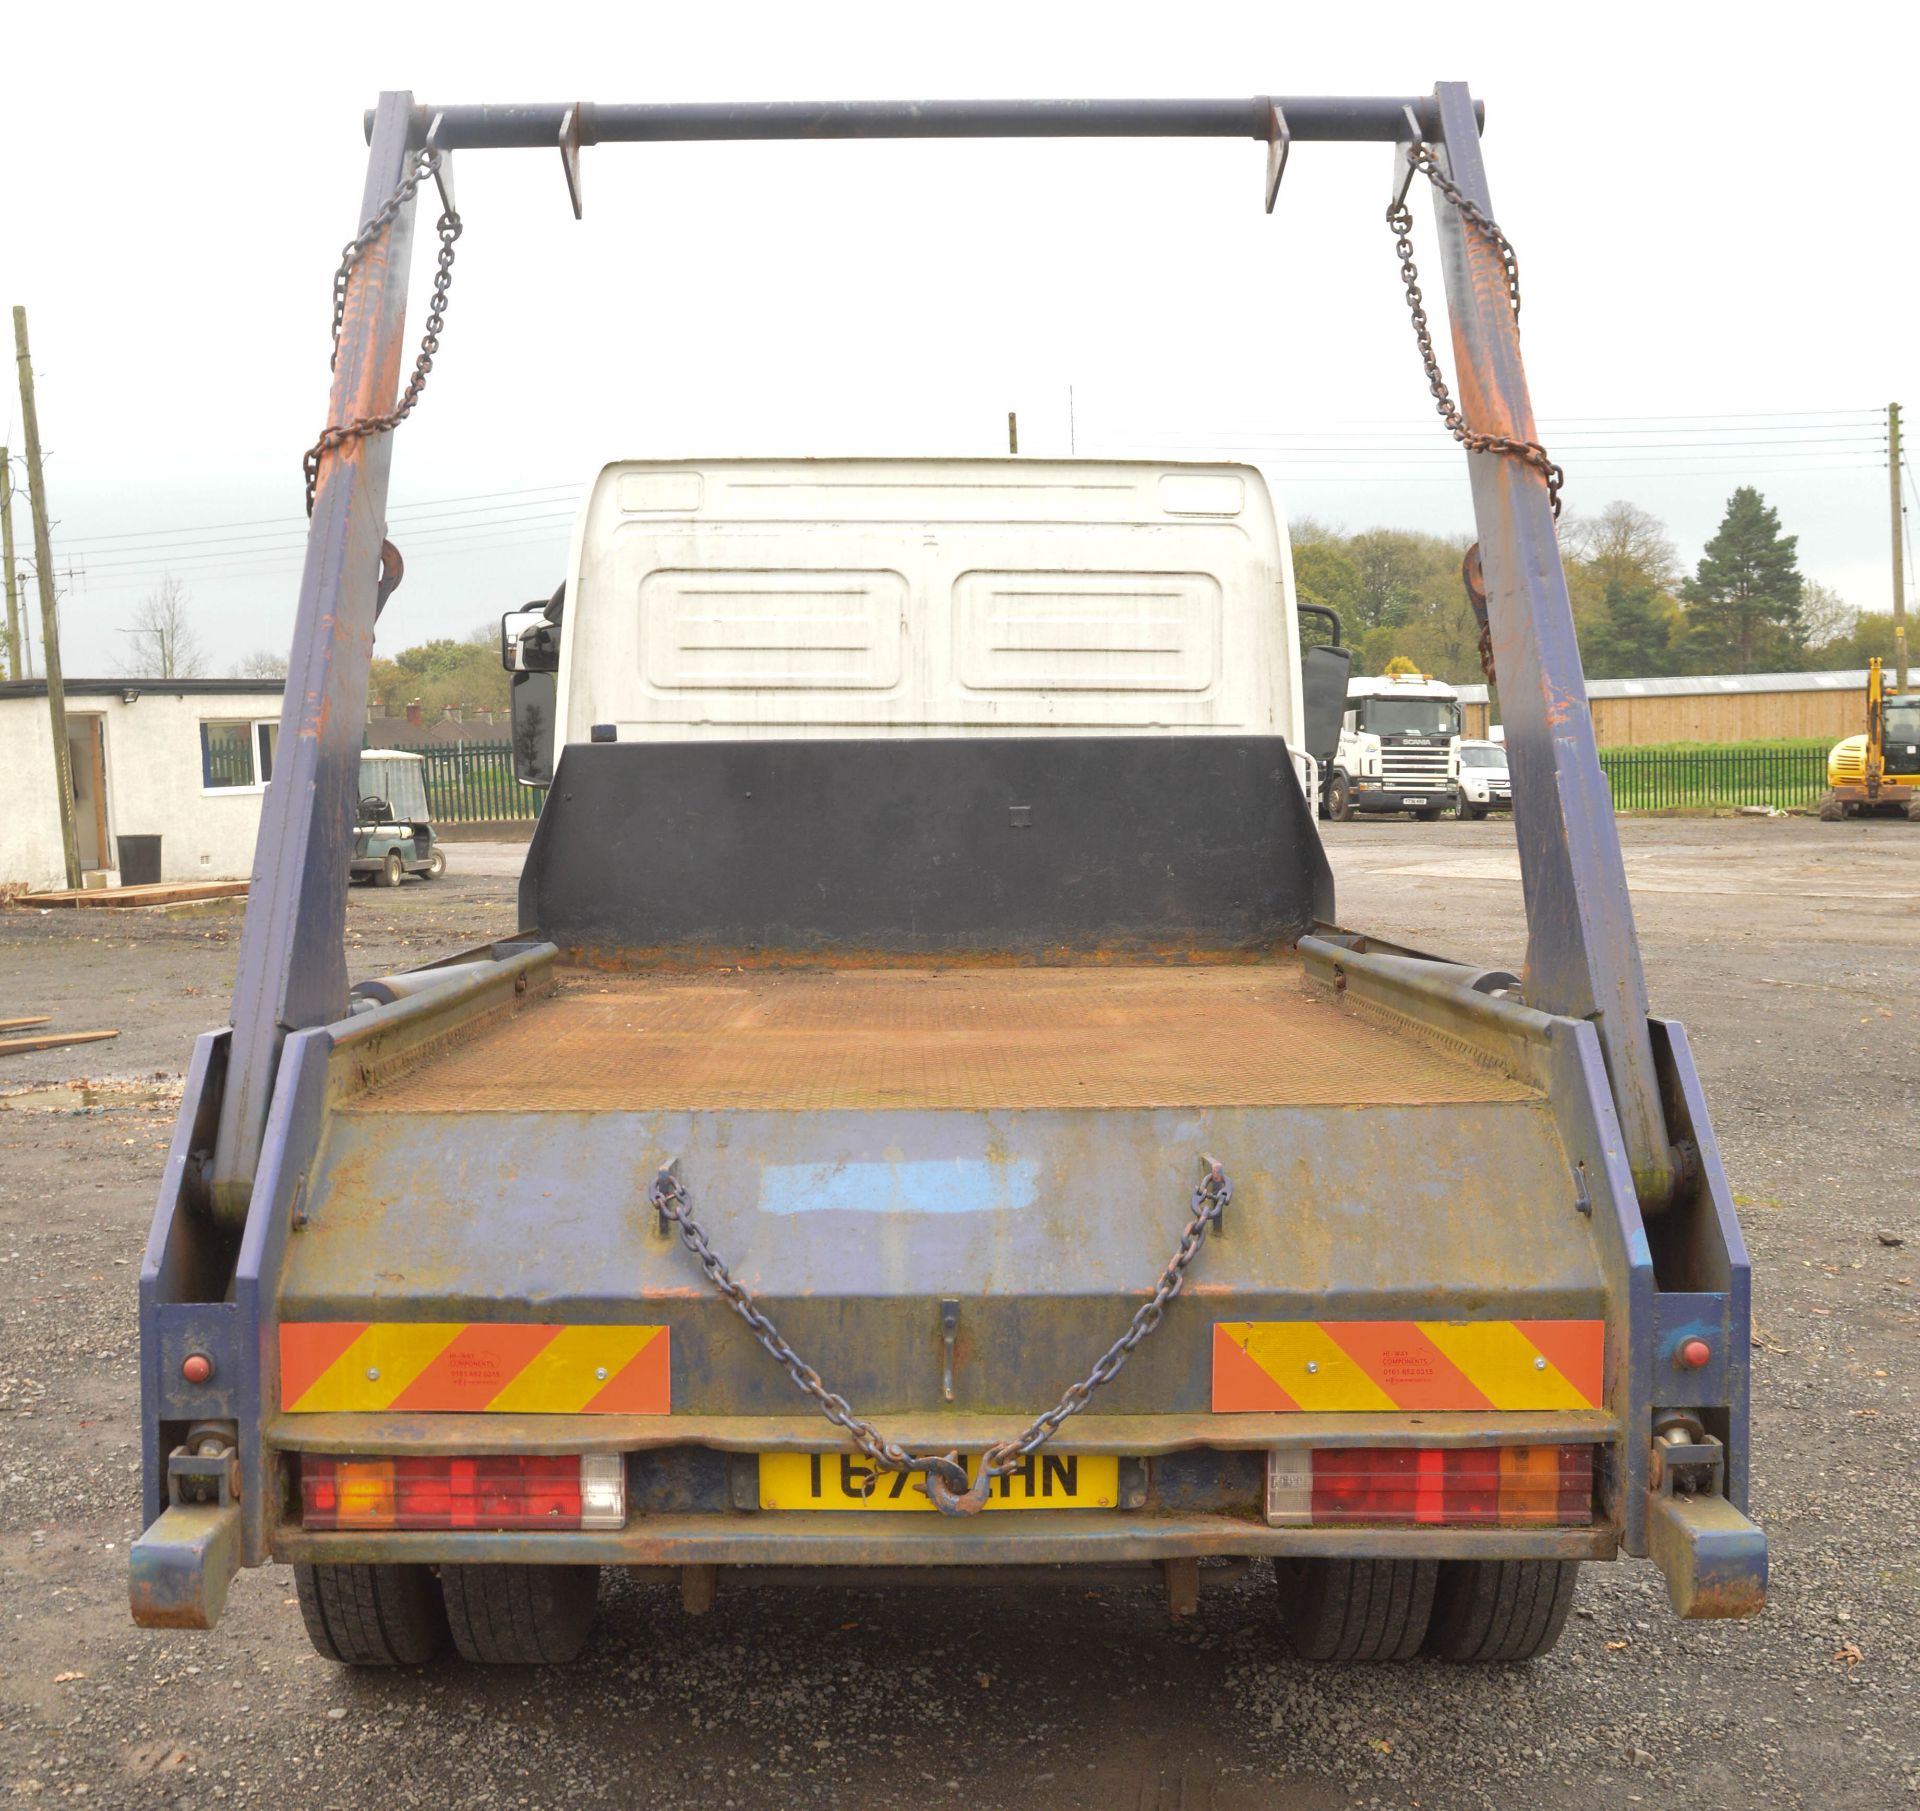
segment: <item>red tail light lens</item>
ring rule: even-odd
[[[1374,1524],[1477,1526],[1584,1525],[1592,1520],[1593,1449],[1589,1444],[1461,1449],[1423,1448],[1347,1448],[1272,1452],[1268,1458],[1267,1521],[1273,1525]]]
[[[494,1530],[618,1528],[625,1522],[624,1462],[618,1454],[367,1459],[308,1455],[301,1463],[302,1522],[307,1529]]]

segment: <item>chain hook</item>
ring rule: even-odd
[[[923,1489],[935,1508],[945,1515],[963,1517],[977,1514],[984,1508],[991,1491],[995,1476],[983,1459],[978,1478],[970,1485],[957,1451],[942,1457],[928,1457],[924,1459]]]

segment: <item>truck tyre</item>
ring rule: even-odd
[[[1420,822],[1431,822],[1438,821],[1442,814],[1441,808],[1430,807],[1416,810],[1411,814]]]
[[[444,875],[446,868],[446,860],[443,850],[436,844],[430,852],[424,876],[429,879],[436,879]]]
[[[447,1616],[431,1569],[421,1564],[296,1564],[296,1589],[303,1620],[313,1647],[325,1658],[346,1666],[419,1666],[434,1658],[445,1646],[448,1633]]]
[[[577,1659],[585,1647],[595,1617],[599,1576],[598,1566],[545,1564],[445,1565],[440,1572],[454,1646],[467,1661],[484,1664],[563,1664]]]
[[[1578,1561],[1442,1561],[1434,1593],[1427,1651],[1453,1662],[1510,1663],[1531,1660],[1549,1651],[1559,1639],[1571,1607],[1579,1569]]]
[[[1846,813],[1845,805],[1834,792],[1829,791],[1820,798],[1817,808],[1818,818],[1824,822],[1833,822],[1842,820]]]
[[[405,862],[398,850],[390,850],[386,856],[379,874],[380,884],[385,887],[396,888],[400,886],[405,876]]]
[[[1920,792],[1916,792],[1909,800],[1906,809],[1906,814],[1910,821],[1920,822]]]
[[[1404,1660],[1416,1655],[1426,1637],[1439,1563],[1407,1560],[1280,1559],[1275,1562],[1283,1633],[1300,1658],[1318,1661],[1374,1662]]]
[[[1329,784],[1327,814],[1332,821],[1349,822],[1354,818],[1348,779],[1344,774],[1336,773]]]

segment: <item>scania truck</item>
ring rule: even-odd
[[[1423,821],[1433,821],[1457,805],[1460,791],[1461,708],[1454,687],[1421,673],[1351,678],[1336,754],[1326,777],[1326,814],[1340,822],[1361,814],[1406,812]]]
[[[1583,1564],[1650,1554],[1681,1616],[1742,1616],[1764,1599],[1766,1539],[1748,1517],[1748,1263],[1685,1034],[1649,1012],[1611,814],[1592,744],[1545,488],[1534,468],[1488,453],[1473,468],[1531,921],[1525,964],[1491,970],[1394,944],[1337,899],[1305,775],[1333,755],[1348,673],[1335,648],[1300,648],[1285,532],[1258,472],[1235,464],[1028,460],[634,459],[607,465],[589,486],[556,594],[506,618],[518,761],[547,791],[512,924],[481,946],[402,973],[347,974],[346,867],[372,626],[401,569],[383,534],[412,208],[469,152],[556,143],[576,202],[582,147],[621,139],[1188,132],[1264,139],[1275,185],[1292,138],[1419,140],[1490,219],[1472,99],[1452,83],[1413,101],[858,103],[828,107],[429,107],[389,94],[370,118],[369,256],[351,266],[276,773],[264,815],[230,1024],[196,1045],[140,1282],[146,1526],[131,1555],[132,1614],[146,1627],[212,1626],[242,1567],[291,1562],[313,1645],[346,1665],[568,1661],[584,1649],[607,1568],[677,1576],[686,1611],[788,1579],[1019,1579],[1066,1563],[1158,1578],[1173,1614],[1193,1614],[1217,1560],[1270,1568],[1278,1632],[1316,1660],[1524,1661],[1554,1643]],[[1531,429],[1495,254],[1441,198],[1460,355],[1512,437]]]

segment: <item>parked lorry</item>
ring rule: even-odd
[[[677,1573],[688,1610],[755,1578],[1000,1576],[1063,1563],[1157,1570],[1182,1615],[1219,1559],[1272,1562],[1285,1637],[1316,1659],[1523,1660],[1553,1643],[1581,1563],[1651,1553],[1682,1616],[1745,1615],[1763,1599],[1766,1541],[1748,1518],[1748,1265],[1684,1032],[1650,1013],[1540,473],[1492,453],[1472,461],[1531,925],[1524,973],[1464,966],[1347,927],[1301,775],[1336,744],[1345,659],[1298,645],[1286,538],[1258,473],[1239,466],[1093,462],[709,460],[614,463],[590,487],[561,593],[505,623],[522,765],[552,771],[511,934],[437,964],[348,984],[344,866],[371,625],[399,564],[380,544],[407,259],[352,266],[280,746],[228,1028],[197,1043],[140,1283],[146,1526],[131,1555],[132,1612],[146,1626],[211,1626],[240,1567],[290,1561],[314,1645],[347,1664],[416,1663],[450,1640],[472,1661],[561,1661],[581,1651],[605,1566]],[[1429,139],[1461,193],[1491,217],[1471,97],[1454,83],[1415,101],[860,103],[834,107],[442,108],[382,97],[362,217],[431,175],[471,148],[557,142],[577,201],[580,146],[628,138],[1242,132],[1268,143],[1271,194],[1292,138]],[[1439,203],[1458,353],[1500,432],[1533,438],[1498,254]],[[411,190],[379,231],[404,252]]]
[[[1866,729],[1837,743],[1828,756],[1828,788],[1818,803],[1817,814],[1823,821],[1839,821],[1850,816],[1900,815],[1920,822],[1920,691],[1887,693],[1881,661],[1876,657],[1869,662]]]
[[[1409,673],[1350,679],[1346,712],[1333,761],[1326,776],[1326,815],[1343,822],[1360,813],[1406,812],[1423,821],[1432,821],[1457,804],[1460,782],[1461,707],[1454,687],[1423,674]]]

